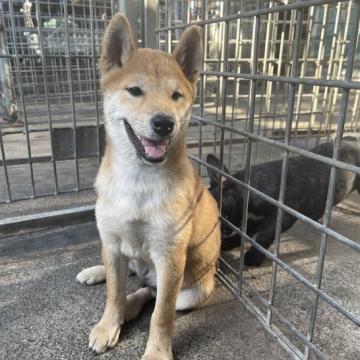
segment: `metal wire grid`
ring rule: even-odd
[[[94,174],[89,182],[84,186],[81,182],[80,176],[77,137],[78,124],[95,126],[97,133],[97,161],[100,161],[99,127],[102,120],[100,109],[102,100],[98,91],[98,71],[97,66],[100,42],[106,23],[115,11],[114,0],[98,1],[66,1],[38,0],[33,2],[28,20],[24,14],[24,1],[1,1],[0,6],[0,14],[3,26],[5,49],[0,56],[2,61],[7,61],[10,69],[10,79],[14,101],[19,109],[18,117],[23,123],[22,127],[0,129],[0,143],[2,166],[5,188],[1,189],[4,195],[0,202],[12,202],[12,201],[86,189],[91,187]],[[53,129],[65,127],[72,129],[73,164],[57,162],[54,154]],[[23,174],[27,171],[30,184],[20,186],[20,196],[12,196],[14,184],[19,172]],[[68,177],[69,167],[75,168],[71,181],[67,181],[67,185],[59,187],[59,176]],[[39,168],[39,175],[37,180],[34,168],[40,160],[44,164],[45,156],[39,156],[38,152],[47,154],[46,160],[51,166]],[[46,183],[43,190],[39,180],[41,176],[45,178],[53,177],[53,185]],[[13,146],[14,141],[20,147],[26,147],[26,151],[20,151]],[[6,166],[13,162],[18,166]],[[23,139],[24,132],[26,145]]]
[[[93,181],[100,158],[102,125],[103,121],[101,109],[102,99],[99,89],[98,61],[101,38],[107,22],[115,11],[127,12],[127,5],[133,12],[132,17],[138,20],[132,25],[138,29],[138,35],[143,32],[139,15],[142,10],[141,1],[131,2],[89,0],[37,0],[33,1],[15,0],[2,0],[0,4],[0,68],[2,84],[0,104],[0,117],[9,112],[19,121],[14,125],[0,127],[0,203],[84,190],[92,189]],[[80,156],[85,143],[91,142],[87,137],[93,128],[96,133],[96,138],[90,140],[96,144],[96,150],[92,149],[93,156],[85,158]],[[65,144],[62,148],[69,147],[71,154],[65,159],[57,153],[57,135],[63,136]],[[55,130],[71,130],[63,133]],[[143,41],[138,37],[140,46]]]
[[[313,340],[319,299],[325,302],[356,325],[360,327],[360,318],[321,289],[328,236],[360,253],[360,245],[330,228],[330,223],[334,196],[336,169],[344,169],[360,174],[358,167],[338,161],[339,149],[344,132],[348,130],[358,131],[359,113],[359,51],[358,41],[360,14],[360,1],[333,1],[329,0],[299,1],[214,2],[205,0],[198,2],[160,2],[158,32],[159,47],[170,52],[176,44],[181,30],[192,24],[202,25],[205,42],[204,68],[201,75],[197,110],[191,119],[198,125],[199,150],[197,156],[190,156],[201,167],[211,168],[246,189],[243,213],[242,227],[238,228],[221,215],[222,220],[242,237],[239,266],[235,267],[221,257],[217,276],[245,306],[255,315],[269,332],[276,337],[283,347],[296,359],[327,358]],[[332,166],[331,170],[325,214],[321,224],[284,205],[288,160],[290,154],[300,154]],[[282,218],[285,211],[321,232],[320,249],[314,281],[310,281],[280,258],[279,251]],[[299,331],[295,325],[281,313],[274,302],[278,269],[286,272],[311,292],[312,300],[306,332]],[[246,234],[248,200],[250,191],[278,208],[274,252],[265,250]],[[265,146],[277,151],[275,156],[283,155],[282,172],[279,200],[271,198],[252,187],[249,182],[251,165],[268,159],[260,149]],[[272,261],[271,285],[269,295],[266,299],[244,275],[244,251],[246,242],[254,246]],[[244,183],[206,163],[203,158],[209,131],[213,133],[212,151],[219,153],[221,170],[227,159],[230,166],[242,157],[243,161],[240,167],[245,168],[246,175]],[[309,145],[329,139],[334,132],[335,138],[334,152],[332,160],[307,151]],[[288,331],[279,330],[278,321]],[[267,309],[263,312],[258,304]]]
[[[353,14],[345,2],[338,2],[336,6],[314,7],[305,8],[303,19],[303,37],[301,46],[299,90],[296,96],[292,127],[293,139],[307,148],[312,145],[335,134],[341,96],[336,85],[338,80],[343,78],[344,70],[344,57],[349,31],[349,20]],[[221,117],[223,100],[227,102],[226,120],[233,124],[238,123],[241,128],[246,128],[248,106],[247,101],[250,83],[250,74],[252,31],[253,26],[251,17],[238,17],[234,15],[229,23],[228,50],[229,55],[226,64],[230,72],[242,73],[241,75],[227,78],[228,88],[225,99],[221,98],[223,84],[225,43],[223,19],[224,9],[223,2],[210,2],[206,4],[208,14],[204,31],[206,39],[205,70],[203,80],[206,84],[205,89],[204,106],[208,112],[212,113],[216,122]],[[256,94],[256,103],[260,110],[255,116],[254,125],[257,133],[272,138],[283,138],[287,113],[286,101],[289,82],[299,80],[290,78],[292,39],[294,33],[296,20],[293,13],[284,11],[275,11],[263,15],[260,20],[261,24],[258,70],[262,72],[263,79],[276,81],[262,81],[260,85],[261,89]],[[159,32],[160,47],[166,49],[174,46],[183,22],[191,20],[198,20],[201,15],[201,6],[186,12],[186,2],[181,11],[171,1],[166,9],[168,13],[167,18],[164,11],[159,11],[160,27],[167,26],[167,31]],[[345,131],[357,131],[359,116],[359,92],[355,92],[350,98],[348,109],[350,113],[346,120]],[[252,2],[230,2],[231,14],[251,8]],[[237,139],[231,131],[229,137],[230,146],[228,152],[232,152],[232,144],[243,140]],[[219,132],[215,127],[214,136],[214,153],[219,140]],[[274,154],[271,148],[269,158],[278,157],[278,153]],[[267,160],[262,157],[256,156],[255,162]],[[318,86],[311,86],[314,79],[318,81]],[[259,155],[259,145],[255,144],[255,151]],[[360,78],[358,70],[352,79]],[[278,3],[267,1],[268,6]],[[231,167],[231,155],[227,165]],[[310,82],[306,82],[308,77],[312,78]],[[333,87],[327,86],[329,80]],[[323,83],[322,78],[329,79]]]
[[[93,94],[93,82],[91,77],[92,65],[92,47],[93,41],[98,49],[106,20],[111,17],[111,1],[100,2],[95,0],[93,6],[75,6],[73,2],[69,1],[69,5],[65,7],[63,2],[55,1],[34,1],[32,11],[33,27],[29,28],[25,23],[24,15],[21,9],[24,1],[13,1],[11,7],[9,2],[2,2],[2,14],[7,44],[8,53],[11,58],[17,53],[21,66],[20,70],[24,95],[36,105],[44,102],[45,94],[42,65],[45,65],[49,88],[49,96],[54,94],[53,99],[59,103],[69,94],[68,68],[66,63],[68,53],[70,53],[73,70],[73,87],[79,102],[84,102],[85,97]],[[18,93],[19,79],[14,75],[15,86]],[[90,11],[94,14],[93,21],[90,21]],[[12,66],[13,71],[16,71],[16,67]],[[45,61],[41,62],[43,56]]]
[[[101,97],[98,92],[97,53],[102,31],[115,6],[113,1],[75,1],[64,2],[40,0],[33,2],[31,21],[34,27],[29,27],[21,10],[25,1],[1,1],[1,14],[4,25],[7,52],[0,57],[10,63],[11,77],[20,119],[25,122],[22,129],[3,129],[1,133],[2,167],[3,186],[0,202],[7,202],[20,199],[91,188],[96,169],[96,160],[93,165],[94,171],[81,177],[81,172],[86,172],[88,163],[78,159],[78,135],[74,130],[72,142],[75,173],[70,177],[65,174],[70,164],[56,160],[52,135],[53,128],[67,127],[76,129],[83,125],[95,126],[97,134],[97,157],[99,161],[99,126],[102,122]],[[307,147],[315,141],[319,142],[324,136],[329,137],[335,131],[341,95],[335,83],[342,77],[351,11],[345,2],[339,2],[336,7],[305,7],[304,26],[309,34],[300,59],[302,77],[324,75],[334,81],[334,87],[309,86],[303,78],[296,101],[295,120],[292,126],[293,138]],[[252,19],[247,17],[237,18],[229,22],[228,47],[224,43],[224,22],[218,20],[223,18],[225,9],[224,2],[208,1],[206,5],[209,24],[205,28],[207,41],[205,61],[207,74],[203,75],[204,106],[196,108],[195,115],[201,116],[204,109],[216,121],[222,118],[222,97],[224,82],[223,74],[225,65],[230,72],[242,73],[241,77],[228,78],[226,96],[226,123],[245,130],[248,119],[247,103],[250,81]],[[288,77],[291,61],[291,49],[295,23],[294,15],[290,12],[273,11],[260,18],[262,29],[260,36],[259,68],[269,77],[280,81],[262,81],[260,90],[256,94],[256,104],[262,109],[255,116],[254,125],[257,133],[275,139],[283,139],[285,126],[287,82],[292,80]],[[201,19],[202,8],[183,1],[168,2],[165,13],[165,1],[160,1],[158,16],[160,26],[176,26],[172,31],[160,32],[160,47],[174,47],[183,23]],[[199,155],[207,147],[212,146],[215,153],[221,140],[221,132],[216,126],[214,132],[201,125]],[[356,131],[358,127],[359,109],[359,91],[350,97],[348,108],[352,115],[347,117],[345,129]],[[228,156],[228,164],[231,168],[233,144],[244,143],[244,138],[233,132],[225,132]],[[254,1],[230,2],[230,13],[253,11]],[[12,179],[28,170],[28,178],[18,187]],[[256,154],[255,161],[265,161],[264,153],[256,142],[254,150]],[[53,185],[40,184],[39,177],[54,178]],[[23,147],[21,159],[17,158],[18,152],[11,143]],[[50,165],[46,171],[33,164],[40,162]],[[48,156],[43,156],[44,150],[38,147],[39,142],[46,144]],[[198,139],[193,130],[190,139],[195,147]],[[23,164],[22,169],[11,166],[7,170],[6,163]],[[313,52],[312,58],[309,50],[310,44],[319,44]],[[269,157],[278,157],[279,153],[270,148]],[[144,6],[138,3],[139,10],[145,18]],[[12,196],[11,188],[22,188]],[[267,2],[265,6],[272,6],[278,2]],[[63,186],[60,177],[67,180]],[[229,53],[225,62],[225,49]],[[329,52],[331,61],[326,60]],[[322,80],[316,80],[323,86]]]

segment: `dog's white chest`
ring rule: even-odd
[[[96,207],[96,213],[98,226],[102,236],[102,240],[106,245],[121,251],[125,255],[130,258],[136,258],[148,261],[151,250],[162,245],[166,242],[171,241],[168,237],[169,232],[173,225],[172,220],[166,205],[169,197],[169,184],[160,179],[155,176],[151,177],[147,176],[146,181],[137,179],[136,183],[130,181],[134,179],[114,181],[108,181],[106,188],[106,193],[103,197],[101,191]]]

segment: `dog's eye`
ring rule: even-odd
[[[172,99],[175,101],[179,100],[183,95],[179,92],[178,91],[174,91],[172,95]]]
[[[129,87],[131,88],[126,88],[126,89],[132,96],[137,97],[144,95],[144,94],[141,88],[137,87]]]

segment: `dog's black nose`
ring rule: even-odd
[[[163,137],[169,135],[170,135],[174,128],[175,123],[171,117],[167,115],[163,115],[159,114],[160,115],[156,115],[150,120],[151,126],[154,132],[159,135]]]

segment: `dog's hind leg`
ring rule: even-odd
[[[76,275],[76,280],[81,283],[85,283],[88,285],[94,285],[100,283],[105,282],[106,278],[105,268],[104,265],[96,265],[98,266],[94,266],[87,268],[84,269]]]
[[[177,298],[176,305],[176,310],[179,311],[194,309],[202,305],[210,298],[215,286],[214,272],[211,271],[193,286],[181,289]],[[127,302],[125,316],[125,321],[130,321],[136,318],[146,303],[148,303],[151,299],[156,298],[156,289],[148,287],[138,289],[135,293],[127,296]]]
[[[263,223],[259,225],[260,230],[257,235],[256,242],[264,248],[268,249],[273,242],[275,237],[276,229],[276,214],[266,219],[265,219]],[[259,266],[263,261],[265,257],[263,253],[253,246],[252,245],[245,254],[244,263],[248,266]],[[290,215],[285,213],[283,217],[282,224],[281,233],[289,229],[295,223],[297,219]]]
[[[153,292],[149,287],[145,287],[139,289],[133,293],[127,296],[126,308],[125,313],[125,321],[130,321],[136,318],[146,303],[150,301],[154,296]]]
[[[212,270],[211,272],[207,273],[203,278],[194,285],[188,288],[181,289],[176,302],[176,310],[180,311],[193,309],[200,306],[209,299],[214,289],[215,284],[214,273]]]

